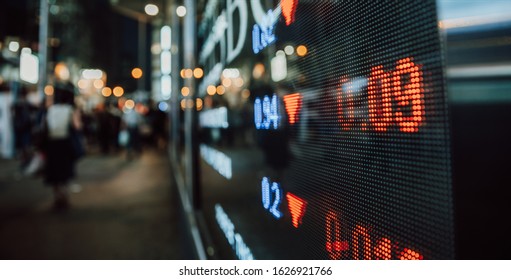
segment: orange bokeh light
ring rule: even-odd
[[[308,52],[308,51],[307,47],[303,45],[299,45],[296,49],[296,51],[297,55],[302,57],[306,55]]]
[[[139,68],[133,68],[131,72],[132,77],[135,79],[140,79],[143,75],[143,71]]]
[[[181,94],[186,97],[187,96],[190,94],[190,89],[187,87],[183,87],[181,90]]]
[[[207,91],[208,95],[214,95],[216,92],[217,88],[213,85],[209,85],[207,88]]]
[[[54,87],[51,85],[47,85],[44,87],[44,91],[45,95],[50,96],[52,96],[54,93]]]
[[[193,76],[197,79],[199,79],[203,77],[203,73],[204,73],[202,69],[200,68],[195,68],[193,71]]]
[[[104,87],[101,92],[104,97],[108,97],[111,96],[112,92],[112,89],[108,87]]]
[[[226,90],[224,86],[220,85],[216,87],[216,92],[218,95],[222,95],[224,94]]]
[[[192,78],[193,76],[193,70],[191,69],[185,69],[184,73],[184,77],[187,78]]]
[[[124,89],[122,87],[118,86],[116,86],[113,90],[113,92],[114,96],[119,97],[123,95],[124,93]]]

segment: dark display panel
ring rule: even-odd
[[[443,72],[435,1],[268,1],[208,1],[203,8],[202,22],[199,26],[199,60],[205,74],[198,87],[203,103],[199,116],[200,136],[202,209],[220,258],[263,259],[449,259],[454,257],[449,133]]]

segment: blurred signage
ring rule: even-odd
[[[171,67],[171,42],[172,44],[171,37],[171,28],[168,26],[163,26],[160,31],[160,45],[162,50],[160,56],[160,68],[162,76],[160,78],[160,82],[161,98],[164,100],[169,100],[171,96],[172,90]]]
[[[246,244],[240,234],[236,232],[235,226],[231,220],[225,212],[221,205],[217,204],[215,207],[217,224],[218,223],[229,243],[232,247],[237,257],[241,260],[254,260],[254,257],[250,249]]]
[[[276,52],[276,56],[271,60],[271,77],[274,82],[276,82],[284,80],[287,76],[287,63],[286,54],[281,50],[280,50]]]
[[[39,77],[39,71],[38,69],[39,65],[39,61],[38,57],[32,54],[30,49],[26,48],[21,50],[20,63],[20,79],[23,81],[34,84],[38,83]]]
[[[209,163],[215,170],[223,176],[228,179],[232,179],[232,161],[230,157],[219,151],[205,145],[200,145],[200,151],[201,155],[205,161]]]
[[[208,110],[205,111],[200,113],[199,119],[199,123],[201,127],[217,128],[227,128],[229,127],[228,118],[228,109],[225,107],[219,107],[219,108]]]

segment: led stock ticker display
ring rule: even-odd
[[[408,2],[384,1],[275,1],[273,7],[260,0],[242,1],[207,1],[199,28],[200,62],[206,74],[199,84],[199,90],[204,96],[204,108],[199,114],[201,150],[201,195],[205,218],[218,257],[246,259],[449,259],[454,257],[453,226],[448,118],[443,81],[443,66],[438,30],[435,1]],[[222,94],[206,94],[205,88],[224,86]],[[236,77],[223,73],[223,69],[236,69]]]

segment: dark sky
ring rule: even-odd
[[[17,36],[28,37],[27,40],[34,36],[37,36],[36,15],[36,8],[33,0],[0,0],[0,38],[3,40],[7,36]]]

